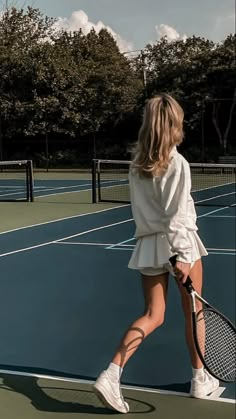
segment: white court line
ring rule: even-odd
[[[20,253],[34,249],[38,248],[52,244],[53,244],[53,241],[49,241],[51,242],[47,242],[43,243],[33,246],[28,247],[15,250],[10,252],[5,252],[7,253],[0,254],[0,257],[3,257],[11,255],[18,253]]]
[[[125,208],[130,206],[130,204],[126,203],[128,204],[123,204],[118,206],[104,209],[96,211],[80,214],[61,218],[44,222],[40,223],[33,224],[13,229],[0,232],[0,235],[7,234],[13,232],[36,227],[49,224],[63,221],[80,217],[92,215],[114,210],[119,209]],[[228,205],[227,207],[220,208],[216,210],[203,214],[197,217],[198,218],[204,217],[209,215],[218,211],[221,211],[225,209],[229,209]]]
[[[218,389],[214,391],[214,392],[209,395],[211,396],[207,396],[208,401],[209,399],[215,401],[215,400],[217,401],[220,397],[221,395],[225,390],[227,388],[223,387],[218,387]]]
[[[200,218],[205,217],[209,215],[217,212],[222,211],[225,209],[227,209],[230,207],[228,206],[224,206],[226,207],[219,208],[215,210],[209,212],[198,216],[197,218]]]
[[[196,201],[196,204],[203,202],[210,201],[216,198],[220,198],[222,197],[231,195],[236,194],[236,192],[232,191],[234,192],[223,193],[219,195],[214,196],[209,198],[201,199],[203,200]],[[192,193],[200,192],[206,190],[215,188],[224,186],[233,184],[233,182],[231,182],[223,185],[219,185],[207,188],[196,190],[192,191]],[[122,187],[124,185],[122,184],[120,185],[118,184],[116,185],[107,186],[103,187],[103,189],[108,188]],[[119,182],[120,180],[116,181]],[[128,179],[124,180],[127,181],[127,180]],[[227,205],[226,209],[228,207]],[[127,184],[128,186],[128,181]]]
[[[205,188],[192,190],[192,193],[201,192],[201,191],[210,190],[216,188],[222,188],[229,185],[234,185],[234,182],[228,182],[230,183],[226,183],[219,185],[210,186]]]
[[[118,225],[123,224],[128,222],[133,221],[132,217],[131,219],[124,220],[119,222],[113,223],[106,225],[105,225],[98,227],[82,232],[69,236],[68,237],[57,240],[56,240],[52,243],[58,243],[64,240],[67,240],[74,237],[78,237],[92,232],[97,231],[108,228]]]
[[[87,242],[65,242],[60,240],[60,241],[55,242],[55,244],[68,245],[79,245],[92,246],[105,247],[106,250],[130,250],[130,251],[134,249],[135,245],[128,244],[124,244],[126,243],[135,240],[135,238],[131,238],[123,242],[117,243],[112,243],[114,244],[108,243]],[[236,253],[236,249],[225,249],[211,248],[207,248],[207,251],[209,251],[209,254],[228,255],[230,256],[233,255],[233,257]],[[233,253],[230,252],[235,252]]]
[[[90,184],[79,184],[71,186],[59,187],[52,187],[54,186],[48,187],[41,187],[37,186],[38,190],[35,190],[35,192],[39,192],[43,191],[48,192],[46,191],[56,190],[54,191],[60,190],[76,188],[80,188],[86,186],[91,186],[91,182]],[[44,195],[46,196],[55,195],[53,194],[47,194],[49,195]],[[57,194],[60,194],[67,193],[63,191],[63,192]],[[69,193],[73,193],[74,191],[69,191],[68,192]],[[91,190],[91,189],[92,188],[88,189]],[[75,191],[76,192],[78,192],[79,191]],[[44,189],[39,189],[42,188]],[[81,189],[80,191],[82,191]],[[36,197],[38,197],[37,195]]]
[[[119,185],[119,182],[127,182],[127,186],[128,184],[128,180],[124,178],[124,179],[108,180],[101,180],[101,182],[100,182],[102,185],[108,183],[118,183]],[[114,187],[116,186],[118,185],[114,185]],[[121,186],[123,186],[122,184]]]
[[[109,246],[114,247],[112,246],[117,246],[117,244],[105,243],[88,242],[67,242],[61,241],[59,242],[55,242],[55,244],[72,245],[80,245],[97,246]],[[129,247],[133,245],[131,245],[122,245],[125,247]]]
[[[214,199],[216,198],[220,198],[222,197],[236,194],[236,192],[229,192],[231,193],[227,193],[219,195],[218,195],[208,198],[206,198],[202,200],[196,201],[196,204],[203,202],[209,201]]]
[[[209,254],[217,255],[221,255],[234,256],[236,255],[236,253],[224,252],[209,252]]]
[[[4,197],[8,196],[17,195],[24,193],[25,193],[26,189],[23,189],[19,192],[12,192],[5,194],[7,193],[1,194],[0,193],[0,197]]]
[[[133,250],[133,247],[130,245],[129,247],[131,248],[124,248],[123,246],[119,246],[108,249],[110,250],[125,251],[129,251]]]
[[[122,205],[110,208],[100,210],[87,213],[79,214],[62,218],[54,220],[44,222],[30,225],[26,226],[20,227],[2,232],[0,232],[0,235],[7,234],[13,232],[20,231],[18,230],[28,229],[40,226],[49,224],[63,221],[75,218],[97,214],[117,209],[124,208],[131,205],[128,204],[126,205]]]
[[[84,186],[90,186],[90,188],[88,189],[81,189],[73,191],[65,191],[57,193],[47,194],[42,195],[38,196],[36,194],[36,198],[41,198],[45,197],[58,195],[62,194],[75,193],[91,191],[92,189],[92,183],[88,184],[80,185],[78,185],[80,188]],[[116,182],[118,181],[107,181],[104,183],[109,183]],[[107,188],[112,186],[107,186],[103,188]],[[123,186],[124,185],[120,185],[118,186]],[[119,185],[115,185],[117,186]],[[50,190],[49,188],[48,190]],[[51,190],[53,190],[52,188]],[[38,192],[40,192],[39,190]]]
[[[89,385],[92,385],[96,382],[93,380],[85,380],[77,378],[63,377],[58,376],[50,375],[17,371],[9,370],[5,369],[1,369],[0,374],[12,375],[24,377],[31,377],[40,379],[45,380],[59,381],[73,383]],[[145,393],[151,393],[184,397],[190,397],[189,393],[180,392],[165,390],[149,388],[136,386],[126,385],[121,385],[121,389],[136,391],[141,391]],[[226,387],[221,387],[215,392],[211,394],[213,395],[204,397],[204,400],[211,400],[219,402],[223,402],[233,404],[235,403],[235,399],[217,397],[218,394],[222,394]]]
[[[130,219],[122,221],[119,222],[101,226],[69,236],[56,240],[51,241],[32,246],[24,248],[19,249],[1,254],[0,253],[0,257],[3,257],[8,256],[14,254],[20,253],[31,250],[41,247],[57,243],[61,241],[67,240],[74,237],[78,237],[86,234],[108,228],[113,226],[118,225],[132,221],[134,219]]]
[[[221,251],[232,252],[236,252],[236,249],[232,249],[226,248],[222,249],[224,248],[207,248],[207,250],[212,251]]]
[[[132,386],[125,385],[121,385],[121,388],[129,390],[141,391],[149,393],[153,393],[166,395],[170,395],[182,397],[191,397],[189,393],[179,392],[166,390],[147,388]],[[218,389],[209,396],[203,397],[202,399],[206,400],[210,400],[222,402],[231,403],[235,403],[235,400],[233,399],[222,398],[218,397],[218,393],[219,395],[223,393],[225,389],[225,387],[219,387]]]
[[[107,248],[108,250],[113,248],[114,247],[123,246],[127,246],[126,243],[131,241],[135,240],[135,238],[131,238],[131,239],[126,240],[115,244],[108,247]],[[128,245],[129,247],[131,246],[129,245]]]
[[[41,195],[37,196],[37,194],[35,197],[36,199],[41,198],[47,197],[58,195],[67,194],[78,193],[82,192],[91,191],[91,188],[87,189],[82,189],[71,191],[66,191],[55,193]]]

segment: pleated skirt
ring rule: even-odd
[[[156,234],[145,236],[137,240],[136,245],[134,249],[130,260],[128,266],[131,269],[135,269],[139,270],[145,268],[160,268],[169,263],[169,259],[173,254],[169,243],[165,234],[161,233],[156,233]],[[191,243],[192,248],[191,255],[191,262],[193,262],[208,254],[208,253],[199,236],[196,231],[189,231],[188,233],[189,239]]]

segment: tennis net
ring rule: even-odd
[[[196,205],[213,206],[234,206],[236,203],[236,164],[218,164],[196,163],[190,163],[192,183],[192,189],[191,193]],[[97,159],[93,161],[93,202],[105,202],[130,203],[128,175],[130,165],[130,161]]]
[[[19,160],[17,161],[0,161],[0,201],[26,201],[31,202],[34,200],[33,193],[33,166],[31,160]]]

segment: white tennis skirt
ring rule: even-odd
[[[145,236],[137,240],[137,242],[128,265],[129,268],[134,269],[141,270],[144,268],[160,268],[169,263],[169,259],[173,254],[169,243],[165,234],[161,233]],[[198,235],[196,231],[189,231],[189,239],[191,243],[192,247],[191,262],[194,262],[202,257],[207,255],[208,253],[206,249]]]

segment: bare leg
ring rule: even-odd
[[[143,292],[145,304],[145,308],[143,316],[142,316],[133,322],[126,332],[113,358],[112,362],[123,368],[124,366],[137,349],[144,339],[163,323],[165,314],[166,303],[168,284],[168,272],[163,274],[154,276],[148,276],[142,275],[142,280]]]
[[[196,351],[193,336],[191,314],[192,316],[190,298],[188,294],[181,283],[177,282],[181,295],[183,312],[185,316],[185,327],[186,339],[190,355],[193,368],[197,369],[203,366],[201,361]],[[193,285],[197,292],[201,295],[203,278],[202,277],[202,265],[201,258],[195,262],[193,267],[190,272],[190,275]],[[201,308],[201,303],[196,301],[197,311]]]

